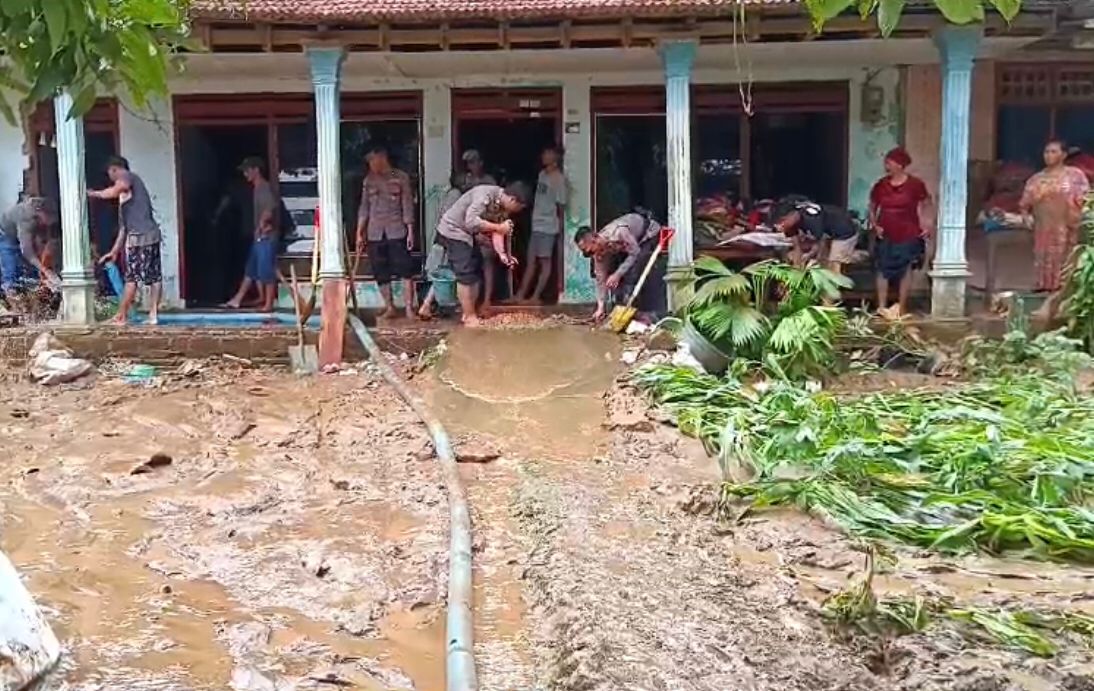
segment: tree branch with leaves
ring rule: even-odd
[[[189,0],[0,0],[0,113],[13,124],[40,102],[51,98],[64,88],[73,94],[74,104],[69,115],[82,115],[92,107],[98,93],[126,94],[137,107],[143,107],[149,98],[168,94],[168,78],[180,51],[196,47],[190,39]]]
[[[803,0],[817,30],[822,29],[825,23],[845,12],[857,10],[864,21],[874,17],[882,34],[887,37],[897,28],[904,10],[910,4],[909,0]],[[1014,19],[1021,10],[1022,0],[932,0],[920,3],[924,7],[932,7],[942,14],[945,19],[952,24],[965,25],[984,21],[988,10],[994,9],[1008,22]]]

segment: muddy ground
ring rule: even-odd
[[[286,372],[221,363],[163,376],[154,387],[135,386],[110,373],[65,389],[46,389],[9,379],[0,392],[0,425],[7,451],[0,474],[1,544],[24,575],[66,645],[65,664],[48,686],[73,689],[442,689],[447,522],[445,495],[423,428],[367,366],[342,375],[299,380]],[[1085,650],[1068,650],[1052,661],[1037,660],[939,632],[886,643],[833,634],[818,617],[819,604],[861,567],[861,557],[841,535],[789,510],[728,524],[712,514],[718,471],[699,446],[662,422],[635,393],[619,386],[619,345],[610,337],[574,328],[538,331],[458,332],[435,370],[414,376],[411,382],[447,423],[469,462],[462,464],[476,532],[476,655],[483,690],[911,690],[1094,689],[1094,669]],[[882,592],[932,592],[982,604],[1024,603],[1086,608],[1094,571],[979,558],[945,562],[907,553],[878,584]]]

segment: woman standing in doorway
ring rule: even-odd
[[[870,195],[869,219],[878,239],[876,251],[878,313],[899,315],[907,312],[909,295],[915,269],[922,267],[926,252],[926,240],[929,236],[929,229],[924,219],[930,218],[930,195],[922,180],[907,173],[906,169],[911,163],[911,157],[904,149],[899,147],[887,152],[884,161],[886,175],[873,186]],[[888,293],[891,282],[898,283],[898,303],[896,312],[888,311]]]
[[[1067,147],[1061,140],[1052,140],[1047,143],[1043,151],[1044,169],[1030,178],[1026,184],[1020,204],[1023,213],[1031,217],[1034,236],[1034,258],[1037,291],[1048,293],[1048,297],[1036,314],[1047,321],[1054,318],[1067,276],[1067,262],[1079,239],[1082,202],[1089,189],[1089,183],[1083,172],[1077,168],[1066,165]]]

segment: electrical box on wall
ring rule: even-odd
[[[885,98],[885,92],[883,87],[872,84],[868,81],[862,86],[860,120],[865,125],[876,125],[883,121],[884,116]]]

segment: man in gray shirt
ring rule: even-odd
[[[457,292],[463,316],[463,323],[468,326],[478,326],[479,319],[476,307],[479,284],[482,280],[482,253],[478,237],[489,235],[500,262],[512,268],[517,263],[506,251],[504,238],[512,233],[513,225],[508,216],[519,212],[527,205],[530,195],[526,185],[517,181],[504,188],[492,185],[480,185],[464,193],[439,219],[437,229],[439,240],[444,247],[457,282]]]
[[[582,252],[593,260],[597,294],[597,307],[593,320],[599,320],[605,315],[606,299],[609,292],[614,293],[617,302],[623,302],[635,286],[644,264],[639,258],[648,258],[656,246],[662,226],[644,213],[632,212],[618,217],[595,232],[586,225],[578,230],[575,241]],[[659,286],[656,278],[652,272],[647,285],[652,290],[663,291],[663,285]],[[651,311],[643,308],[641,295],[637,305],[640,311]]]
[[[0,286],[9,303],[13,305],[18,301],[18,294],[28,277],[26,269],[28,265],[37,271],[40,277],[52,287],[58,287],[61,281],[50,269],[42,264],[35,250],[35,235],[41,228],[49,226],[56,217],[44,198],[30,197],[0,214]]]
[[[542,157],[542,169],[539,173],[532,216],[532,230],[529,239],[527,264],[517,296],[519,302],[539,302],[552,270],[551,262],[563,224],[568,195],[568,183],[561,169],[561,149],[551,146],[543,150]],[[528,293],[538,272],[538,279],[533,292]]]
[[[103,190],[88,190],[89,197],[100,199],[119,199],[121,221],[115,243],[111,251],[100,259],[100,263],[115,262],[124,250],[125,266],[125,287],[114,323],[120,325],[127,323],[129,312],[135,299],[138,284],[150,287],[150,298],[148,324],[153,325],[158,324],[158,309],[162,292],[161,231],[154,217],[150,196],[142,179],[130,171],[128,160],[119,156],[109,159],[107,169],[112,186]]]
[[[246,265],[243,280],[235,296],[223,306],[238,310],[252,287],[258,286],[260,309],[265,312],[272,312],[276,294],[277,270],[278,224],[280,217],[280,202],[265,174],[265,163],[263,159],[252,156],[244,159],[239,168],[252,190],[253,216],[254,221],[253,240]]]

